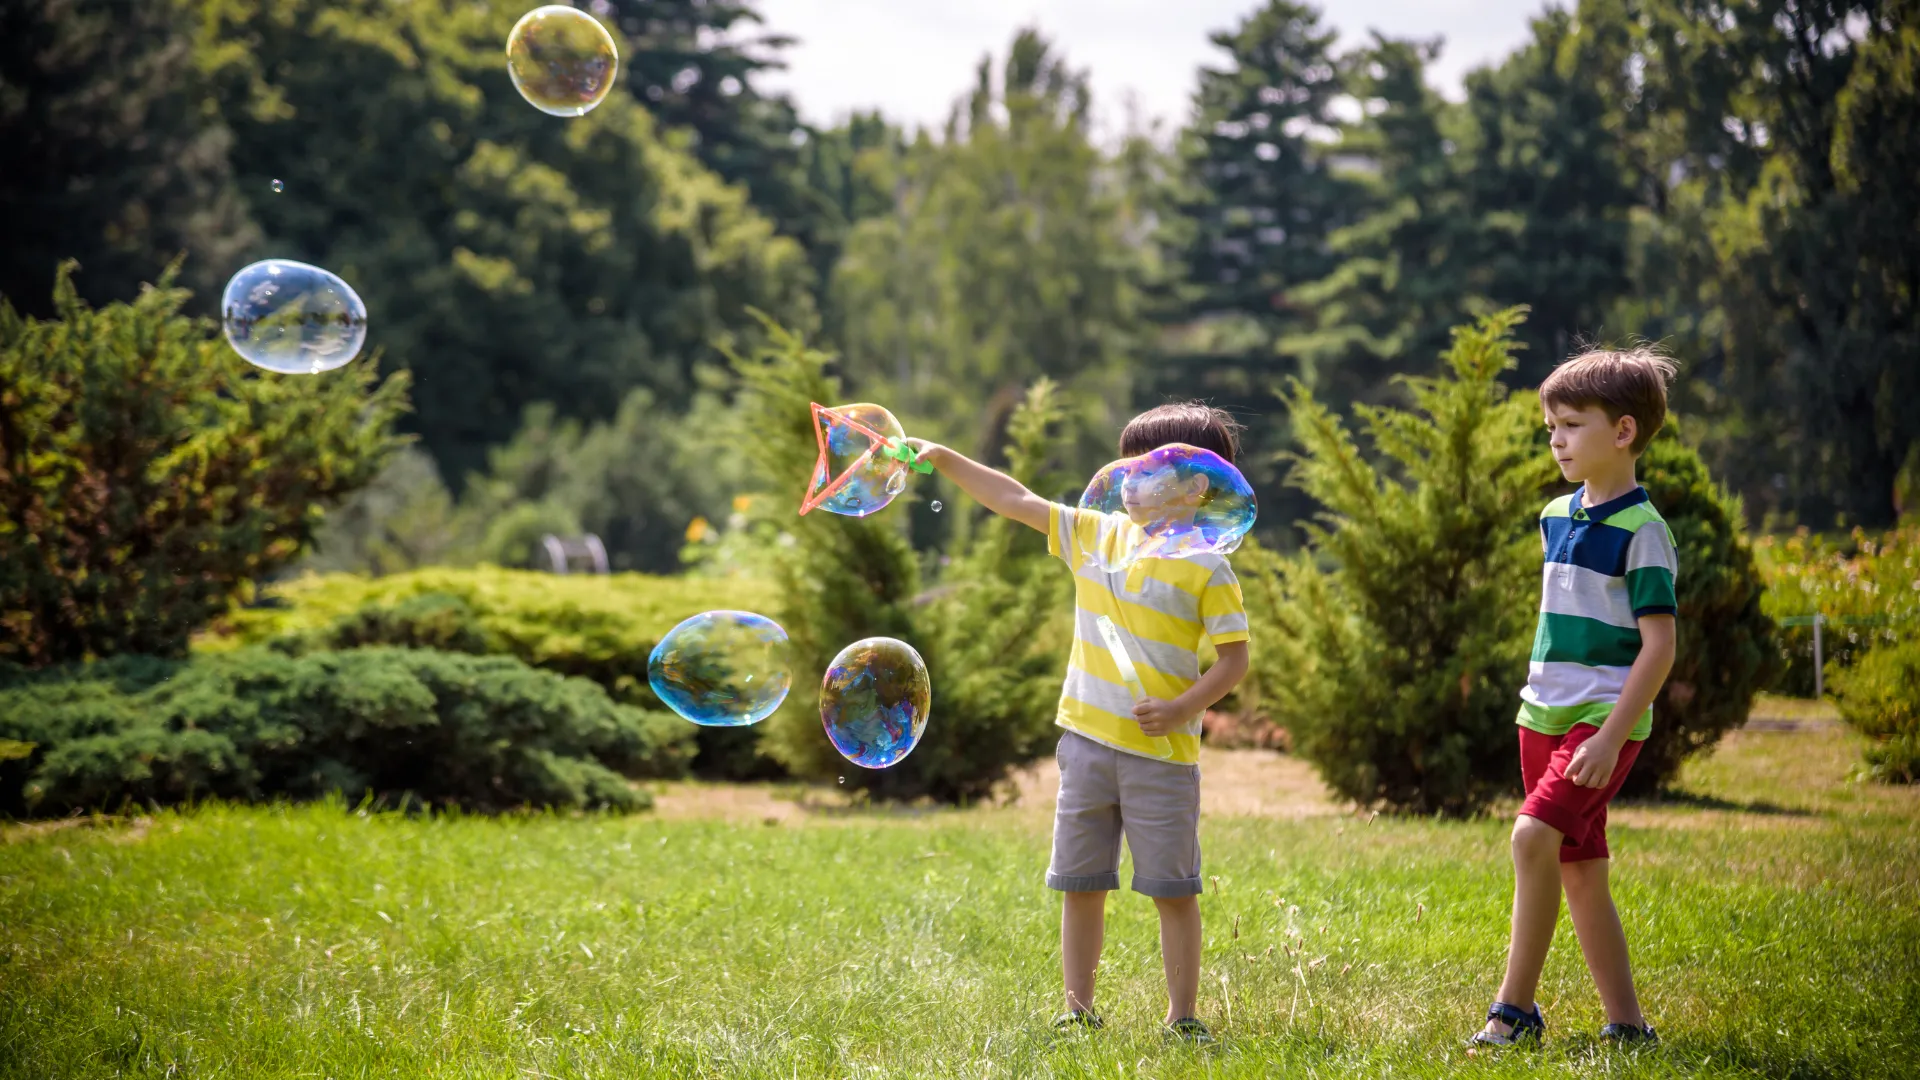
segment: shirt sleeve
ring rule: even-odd
[[[1216,647],[1222,644],[1251,640],[1241,587],[1229,564],[1223,558],[1205,587],[1201,597],[1200,612],[1206,634]]]
[[[1677,552],[1669,531],[1664,522],[1650,521],[1638,528],[1628,548],[1626,578],[1630,602],[1635,618],[1657,615],[1674,615],[1677,610],[1676,588]]]

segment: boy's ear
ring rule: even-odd
[[[1623,414],[1615,424],[1615,442],[1617,448],[1630,448],[1637,437],[1637,419],[1630,414]]]

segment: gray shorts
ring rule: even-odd
[[[1057,750],[1060,783],[1050,867],[1045,882],[1050,889],[1074,892],[1107,891],[1119,889],[1118,864],[1123,833],[1133,860],[1132,890],[1148,896],[1166,898],[1193,896],[1202,893],[1199,835],[1199,767],[1154,760],[1121,751],[1068,730],[1062,735]]]

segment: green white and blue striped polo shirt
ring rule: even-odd
[[[1584,488],[1550,502],[1539,517],[1545,554],[1539,623],[1517,723],[1549,735],[1565,734],[1577,723],[1603,726],[1643,645],[1637,621],[1640,617],[1676,613],[1677,553],[1669,530],[1643,487],[1590,509],[1579,504]],[[1628,736],[1633,741],[1643,740],[1651,733],[1651,707]]]

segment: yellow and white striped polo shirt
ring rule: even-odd
[[[1076,575],[1076,631],[1056,720],[1058,725],[1131,754],[1185,764],[1197,764],[1201,728],[1199,715],[1166,738],[1171,757],[1141,730],[1131,714],[1133,698],[1099,632],[1097,621],[1104,614],[1114,622],[1148,695],[1170,700],[1194,684],[1200,676],[1199,648],[1204,638],[1217,645],[1250,640],[1241,587],[1224,555],[1204,555],[1178,559],[1142,559],[1122,573],[1101,571],[1085,554],[1119,544],[1132,524],[1124,517],[1055,504],[1050,507],[1048,552],[1063,559]]]

